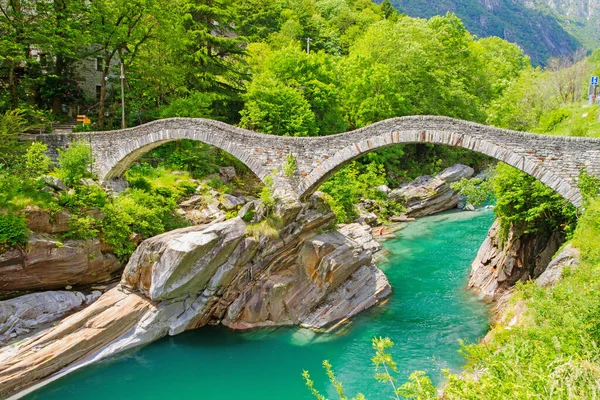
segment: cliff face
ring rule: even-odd
[[[62,370],[66,372],[129,348],[150,342],[166,335],[173,335],[208,324],[223,324],[234,329],[245,329],[263,326],[296,325],[321,329],[332,328],[357,313],[376,304],[390,294],[391,289],[384,274],[372,264],[372,250],[378,249],[367,231],[344,227],[355,236],[355,240],[333,229],[335,216],[319,196],[315,195],[305,204],[278,205],[276,214],[284,223],[277,237],[253,236],[248,234],[248,224],[239,217],[222,222],[176,230],[145,240],[136,250],[125,269],[120,285],[108,291],[89,307],[63,320],[55,327],[0,352],[0,395],[15,392]],[[256,202],[249,206],[260,210],[261,204]]]
[[[482,245],[472,265],[469,287],[479,293],[488,300],[498,300],[502,294],[512,287],[518,281],[524,281],[538,278],[546,269],[556,252],[564,241],[564,234],[557,232],[546,234],[531,233],[519,236],[512,229],[509,233],[506,243],[501,243],[499,235],[499,223],[497,219],[488,232],[487,238]]]
[[[464,23],[466,28],[472,33],[480,37],[497,36],[518,44],[531,58],[535,64],[543,64],[552,56],[569,55],[582,46],[591,49],[600,46],[600,14],[598,2],[593,0],[446,0],[392,0],[392,4],[401,12],[413,17],[429,18],[436,15],[444,15],[449,12],[455,13]]]

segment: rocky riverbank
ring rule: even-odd
[[[500,235],[500,225],[497,219],[488,232],[487,238],[481,246],[477,256],[473,263],[468,287],[478,293],[487,300],[498,300],[502,294],[508,290],[518,281],[534,280],[544,273],[557,251],[566,239],[562,232],[546,233],[531,233],[521,234],[511,227],[505,240]]]
[[[315,195],[305,204],[291,203],[278,205],[272,219],[258,212],[263,205],[254,201],[236,217],[226,221],[172,231],[142,242],[126,267],[120,284],[103,295],[89,307],[61,321],[58,325],[24,341],[4,348],[0,353],[0,392],[5,395],[20,390],[60,372],[67,372],[121,351],[207,324],[222,324],[234,329],[246,329],[263,326],[300,325],[317,329],[328,329],[380,301],[390,294],[391,289],[384,274],[372,264],[372,251],[377,249],[368,232],[346,227],[354,239],[334,230],[334,215],[320,196]],[[276,236],[248,235],[253,225],[276,220],[284,221]],[[256,218],[247,222],[242,219],[251,208]]]

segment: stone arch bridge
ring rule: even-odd
[[[428,116],[413,116],[389,119],[354,131],[323,137],[287,137],[262,134],[242,129],[217,121],[202,119],[176,118],[159,120],[129,129],[101,132],[35,135],[38,139],[47,143],[52,151],[64,147],[73,140],[84,140],[90,143],[94,160],[93,168],[102,182],[108,184],[117,179],[143,154],[167,142],[182,139],[197,140],[217,147],[235,156],[264,181],[267,176],[273,176],[276,192],[301,200],[313,193],[333,173],[351,161],[371,151],[396,144],[429,143],[466,148],[492,157],[515,167],[538,179],[578,207],[581,203],[581,196],[576,183],[580,169],[584,168],[590,173],[600,177],[600,139],[539,135],[496,128],[446,117]],[[282,173],[288,154],[293,154],[298,168],[292,177]]]

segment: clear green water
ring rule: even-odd
[[[362,391],[370,400],[389,398],[389,388],[372,380],[371,339],[375,336],[389,336],[396,344],[392,352],[400,370],[399,380],[403,380],[414,370],[426,370],[437,383],[441,379],[441,368],[459,369],[465,361],[458,353],[460,338],[470,342],[479,340],[488,329],[488,308],[465,289],[471,263],[493,219],[492,211],[451,212],[420,219],[398,233],[397,238],[384,243],[384,248],[390,252],[388,261],[379,265],[386,273],[394,289],[393,295],[387,303],[362,314],[337,335],[316,335],[309,331],[295,328],[234,333],[222,328],[205,328],[164,339],[133,352],[110,359],[67,376],[30,395],[29,399],[219,399],[282,400],[311,399],[300,376],[303,369],[310,370],[318,388],[333,397],[332,388],[328,385],[320,366],[323,359],[329,359],[350,395]]]

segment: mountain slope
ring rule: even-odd
[[[600,44],[600,29],[598,25],[598,0],[391,0],[392,4],[400,11],[410,16],[426,18],[452,12],[461,18],[469,31],[478,36],[497,36],[519,44],[530,57],[535,64],[544,64],[549,57],[571,54],[580,47],[595,48]]]

